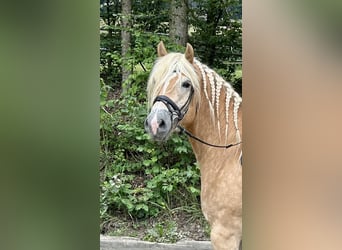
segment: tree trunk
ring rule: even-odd
[[[175,43],[180,45],[185,46],[187,41],[188,35],[188,29],[187,10],[188,0],[171,0],[170,15],[169,30],[170,28],[169,34],[171,41]]]
[[[129,58],[128,54],[130,49],[131,41],[131,35],[129,29],[131,26],[130,22],[131,18],[132,3],[131,0],[123,0],[121,1],[122,7],[122,29],[121,33],[122,43],[122,54],[121,52],[122,58],[122,89],[124,93],[129,87],[129,86],[128,82],[126,82],[128,78],[132,72],[131,70],[131,66],[129,64]]]

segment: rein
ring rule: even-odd
[[[242,143],[242,141],[238,142],[239,143],[234,143],[226,145],[217,145],[206,142],[203,140],[195,136],[183,127],[179,125],[176,126],[180,129],[180,131],[184,133],[188,136],[206,145],[213,147],[219,148],[223,148],[227,149],[231,147],[236,146]]]
[[[231,147],[236,146],[242,143],[242,141],[239,142],[226,145],[217,145],[206,142],[203,140],[195,136],[183,127],[179,125],[178,126],[178,122],[182,120],[187,112],[194,92],[194,88],[191,88],[191,91],[187,100],[185,104],[180,108],[178,106],[175,102],[168,97],[164,95],[160,95],[155,98],[153,102],[154,105],[154,103],[159,101],[165,104],[167,108],[171,114],[172,124],[173,122],[173,127],[177,127],[181,130],[180,131],[184,133],[188,136],[208,146],[219,148],[223,148],[227,149]]]

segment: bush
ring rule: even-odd
[[[151,141],[145,132],[143,124],[147,114],[145,89],[138,84],[146,77],[138,73],[134,77],[139,80],[126,94],[114,99],[108,98],[114,91],[101,80],[101,110],[100,114],[101,152],[101,182],[100,211],[102,220],[106,220],[113,214],[119,211],[137,218],[157,215],[162,211],[168,210],[174,207],[198,202],[199,196],[199,168],[195,163],[195,159],[190,146],[185,136],[174,135],[166,143],[158,144]]]

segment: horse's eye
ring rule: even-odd
[[[189,88],[191,86],[190,81],[186,81],[182,83],[182,87],[187,88]]]

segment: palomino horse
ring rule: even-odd
[[[145,128],[153,139],[160,141],[166,140],[173,131],[177,128],[186,133],[189,137],[190,142],[200,167],[201,179],[201,202],[202,212],[211,225],[211,241],[215,250],[220,250],[224,249],[235,250],[239,249],[242,235],[242,148],[241,144],[242,130],[242,117],[241,98],[226,81],[211,69],[194,58],[194,52],[191,45],[187,44],[185,54],[177,53],[167,53],[164,44],[160,42],[157,49],[159,57],[155,63],[150,75],[147,88],[150,112],[145,122]]]

